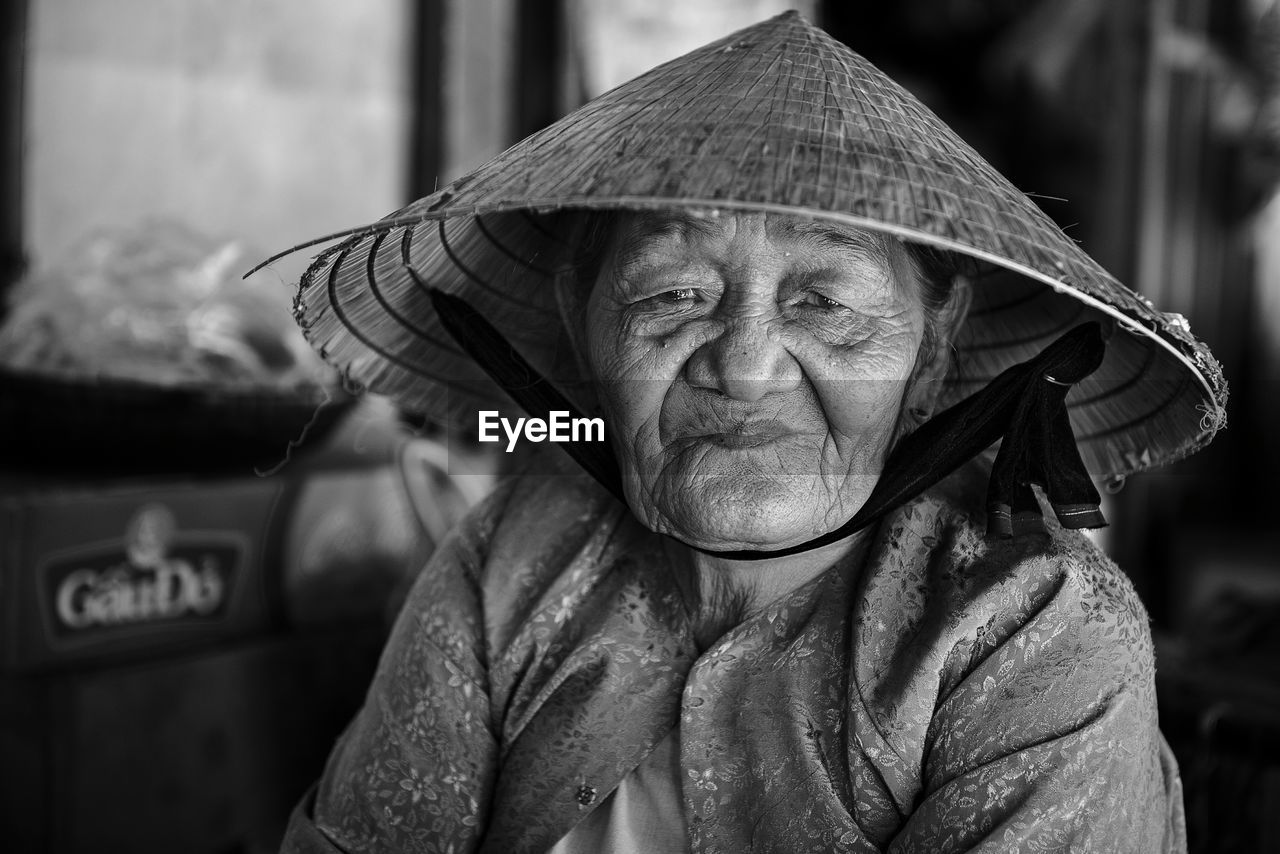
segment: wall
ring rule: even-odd
[[[666,0],[567,0],[571,30],[581,50],[583,84],[589,95],[597,95],[651,68],[740,29],[794,8],[814,21],[816,0],[700,0],[696,2],[673,3]]]
[[[87,234],[107,226],[128,225],[158,216],[178,218],[206,234],[245,240],[267,253],[311,237],[380,217],[403,203],[407,102],[408,0],[274,0],[268,3],[236,0],[41,0],[31,5],[27,73],[27,119],[24,162],[26,244],[33,268],[46,267]],[[300,259],[278,265],[266,278],[292,278],[304,261]]]

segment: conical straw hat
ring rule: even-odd
[[[448,186],[369,227],[330,237],[347,239],[317,257],[300,285],[296,314],[314,345],[356,384],[392,396],[409,409],[452,423],[474,425],[477,411],[509,404],[443,330],[418,280],[462,297],[487,317],[525,357],[571,394],[576,377],[550,279],[571,260],[573,239],[567,230],[581,209],[682,209],[777,212],[875,230],[967,256],[995,274],[974,279],[974,305],[957,342],[960,369],[944,403],[960,399],[1012,364],[1030,357],[1067,329],[1086,320],[1101,320],[1109,342],[1103,366],[1072,390],[1067,402],[1084,463],[1094,475],[1124,475],[1184,456],[1205,445],[1225,420],[1226,387],[1219,366],[1179,316],[1163,314],[1103,270],[1037,208],[921,103],[861,57],[791,11],[675,59],[605,94]]]

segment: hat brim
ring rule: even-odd
[[[955,401],[1011,365],[1023,361],[1076,322],[1101,320],[1110,338],[1105,362],[1066,401],[1086,465],[1096,475],[1125,475],[1182,457],[1205,445],[1225,421],[1226,385],[1216,361],[1177,315],[1164,315],[1101,268],[1034,205],[915,99],[849,49],[790,13],[727,37],[625,84],[515,146],[470,175],[347,238],[318,257],[302,281],[295,312],[311,341],[350,381],[394,397],[405,407],[449,423],[474,425],[478,409],[504,407],[500,394],[442,330],[419,281],[464,298],[493,323],[524,356],[571,397],[582,384],[550,281],[571,259],[574,236],[567,224],[582,210],[660,209],[761,211],[828,220],[959,253],[993,272],[974,281],[974,305],[957,342],[959,369],[946,394]]]

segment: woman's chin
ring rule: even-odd
[[[830,530],[812,511],[817,507],[826,507],[828,503],[818,501],[809,478],[710,478],[687,485],[669,500],[660,502],[650,527],[698,548],[715,551],[744,550],[773,550],[801,544]]]

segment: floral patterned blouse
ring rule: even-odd
[[[981,486],[959,474],[884,519],[861,566],[838,564],[748,619],[700,654],[659,539],[589,480],[565,475],[514,482],[499,490],[455,531],[421,575],[389,641],[364,707],[339,741],[316,791],[293,815],[284,850],[304,852],[545,852],[588,815],[678,726],[684,817],[694,852],[1175,852],[1185,850],[1180,786],[1175,765],[1158,731],[1148,619],[1125,576],[1084,537],[1063,531],[1009,541],[983,541],[983,519],[955,496],[984,494]]]

